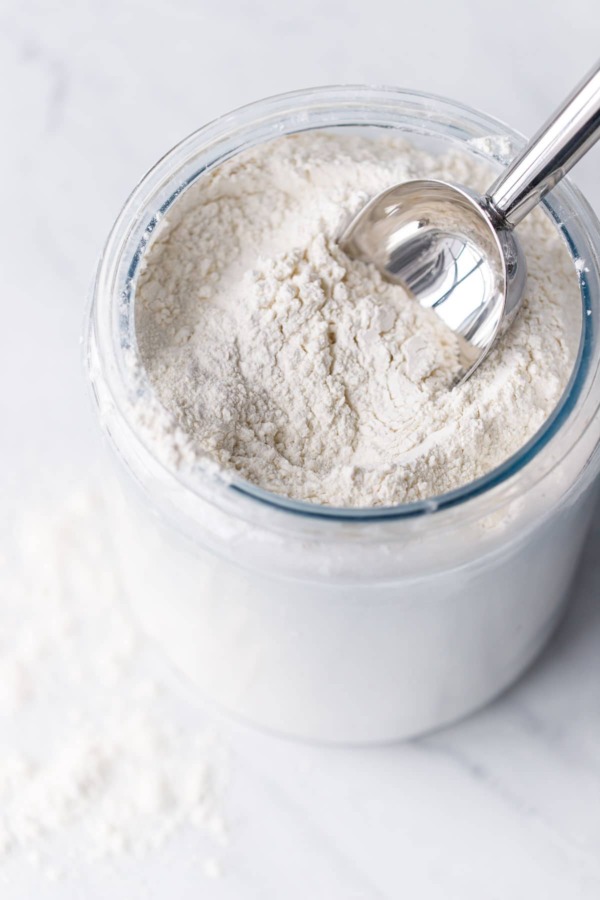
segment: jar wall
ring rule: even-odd
[[[460,717],[482,705],[514,681],[541,649],[561,615],[598,491],[590,488],[576,493],[516,543],[507,534],[483,560],[428,576],[358,584],[339,579],[283,577],[237,565],[235,546],[223,546],[221,555],[192,543],[157,518],[148,516],[145,506],[127,490],[123,503],[119,541],[123,578],[135,616],[177,668],[188,676],[206,697],[259,726],[296,737],[324,742],[365,743],[397,740],[423,732]]]

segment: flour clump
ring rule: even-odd
[[[206,460],[261,487],[292,498],[337,506],[374,506],[398,504],[437,495],[467,483],[503,462],[532,436],[556,406],[575,362],[581,322],[576,272],[556,230],[539,210],[518,229],[528,258],[529,278],[524,307],[514,327],[468,384],[449,390],[459,368],[456,340],[431,311],[422,309],[400,286],[387,283],[372,266],[347,258],[335,241],[342,225],[372,194],[410,177],[438,177],[480,188],[490,179],[486,165],[459,153],[434,158],[398,139],[312,132],[278,140],[243,153],[198,180],[177,200],[146,255],[136,291],[136,327],[141,360],[170,425],[156,428],[158,449],[168,453],[170,438],[184,434],[194,460]]]

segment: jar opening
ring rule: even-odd
[[[449,492],[423,500],[392,506],[364,507],[337,507],[290,499],[263,489],[235,475],[222,478],[217,474],[209,476],[229,492],[247,497],[264,505],[297,515],[339,521],[371,521],[412,518],[463,504],[488,492],[512,478],[534,460],[557,434],[571,415],[582,395],[592,365],[595,330],[593,307],[593,292],[588,272],[577,264],[590,255],[580,244],[579,236],[564,224],[560,205],[572,206],[574,201],[584,203],[568,184],[556,190],[556,197],[548,197],[542,204],[563,236],[578,272],[582,306],[582,330],[577,357],[567,385],[558,404],[535,435],[518,451],[487,474]],[[383,96],[388,104],[395,95],[416,107],[420,103],[441,104],[447,115],[471,117],[479,132],[500,136],[508,134],[513,148],[523,139],[494,120],[442,99],[426,95],[364,88],[325,88],[276,97],[237,111],[251,125],[256,108],[271,104],[298,107],[295,117],[291,116],[279,134],[320,129],[324,127],[383,126],[381,121],[369,121],[369,109],[366,99],[361,103],[361,92]],[[119,295],[118,332],[122,350],[131,350],[135,345],[134,306],[135,282],[145,250],[158,223],[182,192],[209,168],[206,164],[187,171],[174,190],[161,197],[149,219],[126,268],[126,282]],[[342,122],[316,123],[302,118],[302,109],[308,99],[321,96],[324,105],[326,93],[334,93],[350,104],[350,96],[361,111],[353,117],[347,112]],[[130,207],[139,200],[138,194],[150,179],[150,195],[145,200],[151,204],[167,181],[175,156],[192,141],[198,142],[203,132],[219,126],[225,133],[224,120],[197,132],[173,150],[148,174],[123,211],[120,222],[123,228],[123,216],[130,215]],[[222,148],[212,155],[211,169],[251,144],[241,141],[234,147]],[[197,490],[196,480],[207,479],[203,469],[191,476],[168,470],[186,489]],[[425,133],[427,121],[422,119],[414,128],[415,133]],[[101,268],[110,259],[112,247],[110,239]],[[388,127],[393,128],[394,107],[392,103]],[[100,272],[98,281],[101,286],[108,273]],[[262,142],[260,134],[252,143]],[[412,131],[403,125],[402,133]],[[486,155],[488,161],[499,156]],[[263,120],[258,117],[256,121],[259,126]]]

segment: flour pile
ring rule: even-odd
[[[420,308],[401,287],[385,283],[373,267],[346,258],[334,241],[343,223],[376,192],[412,177],[438,177],[483,189],[492,177],[484,165],[458,153],[434,158],[393,137],[380,139],[313,132],[286,138],[241,154],[198,181],[176,202],[146,255],[136,292],[136,327],[141,358],[171,425],[158,416],[155,437],[164,456],[177,447],[183,433],[196,459],[208,459],[268,490],[297,499],[342,506],[392,505],[441,494],[486,473],[519,449],[535,433],[555,407],[572,371],[581,329],[581,306],[575,269],[555,229],[538,210],[518,229],[530,264],[526,302],[516,325],[472,380],[455,390],[448,389],[459,369],[456,345],[431,311]]]
[[[198,855],[198,872],[218,873],[228,835],[222,811],[228,769],[224,751],[215,734],[189,723],[188,711],[172,682],[139,638],[122,610],[109,510],[87,490],[75,493],[56,509],[29,513],[16,530],[16,546],[0,567],[0,871],[24,858],[54,879],[91,861],[154,854],[177,832],[191,832],[190,856]]]

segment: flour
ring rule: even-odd
[[[288,138],[240,154],[186,190],[162,224],[145,259],[136,294],[136,328],[141,358],[163,409],[155,418],[154,442],[164,454],[186,442],[192,458],[209,461],[268,490],[297,499],[343,506],[391,505],[441,494],[488,472],[520,448],[535,433],[555,407],[572,371],[582,323],[576,271],[555,229],[538,210],[519,229],[530,269],[525,305],[514,327],[468,384],[448,390],[458,369],[456,346],[431,311],[422,310],[399,286],[385,283],[373,267],[346,258],[334,240],[342,225],[374,193],[413,176],[438,177],[483,189],[492,178],[483,164],[458,153],[435,158],[393,137],[380,139],[313,132]]]
[[[113,538],[114,521],[110,503],[102,502],[86,488],[66,498],[57,508],[40,508],[21,517],[9,558],[0,569],[0,862],[1,872],[13,861],[24,858],[52,879],[106,858],[154,855],[176,834],[187,831],[195,835],[190,854],[199,856],[197,870],[215,878],[228,837],[222,805],[227,779],[227,760],[217,734],[189,723],[189,713],[164,668],[152,657],[123,610]]]

